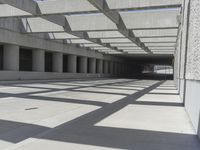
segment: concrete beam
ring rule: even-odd
[[[37,16],[37,15],[41,15],[42,18],[56,24],[61,26],[64,27],[65,32],[69,33],[80,38],[88,40],[94,43],[96,43],[105,47],[107,47],[112,49],[114,48],[110,47],[109,45],[107,45],[100,42],[102,41],[94,39],[90,39],[86,32],[78,32],[80,33],[73,32],[70,28],[69,23],[67,21],[66,17],[63,15],[49,15],[43,16],[41,13],[40,8],[39,8],[37,3],[31,0],[24,0],[20,1],[16,0],[0,0],[0,3],[8,4],[12,6],[20,9]],[[114,50],[118,50],[116,49],[114,49]],[[22,26],[21,28],[23,28]]]
[[[32,0],[0,0],[0,3],[7,4],[17,8],[25,11],[32,14],[32,15],[36,15],[39,14],[39,11],[37,3]]]
[[[146,47],[144,43],[141,42],[139,38],[135,37],[134,33],[126,28],[126,27],[119,13],[117,12],[119,11],[112,11],[110,10],[106,1],[107,0],[88,0],[91,4],[95,6],[96,8],[110,19],[117,25],[119,32],[130,40],[137,45],[147,52],[150,53],[152,52],[147,48],[149,47]]]

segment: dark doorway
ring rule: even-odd
[[[63,55],[63,72],[69,72],[68,67],[68,55]]]
[[[3,46],[0,46],[0,70],[3,70]]]
[[[80,69],[81,63],[81,57],[77,57],[77,68],[76,66],[77,70],[77,73],[81,73],[81,67]]]
[[[91,73],[91,69],[90,65],[91,63],[91,59],[89,57],[87,60],[87,73]]]
[[[45,52],[45,72],[53,72],[53,54],[50,52]]]
[[[111,63],[109,61],[108,63],[108,72],[110,75],[111,71],[111,65],[110,67]]]
[[[99,73],[98,69],[99,71],[99,65],[98,67],[99,60],[97,58],[96,63],[96,71],[95,69],[96,73]]]
[[[28,49],[21,48],[20,50],[19,59],[19,70],[22,71],[32,71],[32,50]]]

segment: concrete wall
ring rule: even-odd
[[[52,79],[59,79],[82,78],[90,78],[107,77],[111,77],[113,76],[106,74],[108,75],[100,74],[94,74],[76,73],[61,73],[51,72],[53,73],[45,72],[32,72],[14,71],[0,71],[0,79],[3,79],[3,81],[8,80],[36,80],[45,79],[43,80]]]
[[[199,122],[200,114],[199,116],[200,112],[200,81],[194,80],[186,80],[186,85],[185,102],[185,107],[193,124],[194,127],[199,136],[200,136],[199,132],[200,132]]]
[[[175,57],[175,66],[174,64],[175,72],[175,81],[181,98],[184,102],[186,110],[198,135],[199,135],[200,138],[200,127],[199,129],[200,123],[200,68],[200,1],[198,0],[183,0],[183,5],[182,12],[181,23],[179,31],[180,31],[178,36],[179,40],[177,45],[177,49]]]
[[[198,0],[190,0],[189,22],[188,37],[188,47],[187,51],[186,70],[186,81],[185,106],[187,111],[191,119],[197,133],[199,133],[199,127],[198,129],[199,124],[200,102],[200,56],[200,1]]]

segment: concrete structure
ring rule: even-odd
[[[46,149],[55,149],[63,146],[68,149],[131,149],[142,150],[146,149],[195,150],[200,148],[196,135],[200,138],[200,103],[199,99],[200,83],[200,4],[199,0],[158,0],[154,1],[146,0],[70,0],[65,1],[59,0],[50,1],[32,0],[0,0],[0,109],[0,149],[40,149],[41,145]],[[26,80],[42,80],[36,82]],[[163,82],[158,80],[170,80]],[[40,107],[45,109],[40,111]]]

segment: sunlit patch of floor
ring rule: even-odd
[[[38,88],[34,88],[24,87],[8,87],[10,86],[1,88],[0,93],[11,94],[21,94],[33,92],[39,92],[46,91],[48,90]]]
[[[125,97],[124,95],[120,95],[120,93],[115,95],[116,94],[93,93],[89,91],[82,92],[76,91],[69,91],[65,90],[67,91],[51,92],[50,92],[39,94],[32,94],[35,96],[41,96],[57,98],[71,99],[78,100],[87,101],[85,100],[90,101],[95,101],[100,102],[111,103],[121,99]]]
[[[128,106],[108,117],[96,124],[96,126],[112,127],[121,128],[132,129],[145,130],[163,132],[183,133],[184,134],[195,134],[194,130],[188,117],[183,107],[159,106],[141,105],[128,105]]]
[[[182,103],[179,96],[178,95],[174,95],[158,94],[145,94],[145,95],[138,99],[137,101],[142,102],[155,102],[170,103]]]

